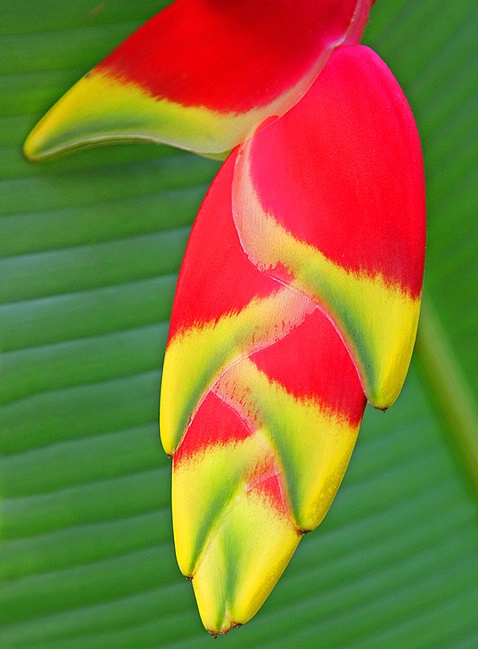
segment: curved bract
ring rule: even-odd
[[[230,150],[252,133],[263,120],[271,116],[280,116],[301,98],[326,63],[332,50],[347,39],[359,40],[370,10],[370,0],[302,0],[298,3],[287,0],[235,0],[177,0],[142,26],[120,45],[103,61],[87,74],[52,108],[31,133],[25,144],[25,154],[33,160],[49,157],[68,150],[102,142],[140,139],[166,143],[207,155],[221,154]]]
[[[180,569],[192,580],[203,624],[214,636],[248,621],[259,609],[284,570],[303,534],[319,525],[331,505],[350,460],[367,400],[383,410],[396,400],[406,376],[416,334],[425,254],[425,196],[422,154],[412,114],[401,89],[384,63],[369,49],[359,45],[373,0],[178,0],[141,27],[72,88],[37,125],[24,145],[29,158],[38,160],[74,148],[111,140],[148,139],[215,156],[232,150],[208,192],[192,231],[178,282],[164,364],[160,413],[161,438],[165,451],[173,458],[172,499],[175,546]]]

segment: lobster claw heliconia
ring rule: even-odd
[[[135,32],[60,99],[32,131],[25,144],[26,157],[37,160],[98,142],[140,139],[171,144],[203,155],[228,156],[207,194],[194,225],[181,270],[172,313],[161,388],[160,424],[163,447],[173,459],[172,492],[175,547],[180,570],[192,580],[203,624],[214,635],[244,623],[256,613],[280,577],[304,533],[315,528],[328,511],[349,463],[367,401],[384,410],[396,400],[406,376],[417,329],[425,253],[425,189],[421,147],[411,111],[392,73],[374,52],[359,44],[373,0],[177,0]]]

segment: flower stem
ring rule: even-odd
[[[446,334],[428,297],[424,295],[416,347],[417,360],[427,380],[431,395],[438,409],[444,429],[465,472],[465,478],[478,502],[478,412],[473,394],[451,348]]]

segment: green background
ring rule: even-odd
[[[160,372],[175,281],[191,223],[218,164],[164,147],[123,145],[84,152],[43,165],[31,165],[22,158],[21,145],[30,128],[64,91],[136,27],[167,3],[150,0],[75,0],[0,0],[0,487],[1,491],[0,596],[0,649],[133,649],[206,647],[212,642],[199,621],[190,585],[181,577],[175,562],[170,523],[170,464],[159,445],[157,419]],[[428,182],[429,230],[424,312],[416,354],[404,392],[388,413],[367,412],[347,477],[325,523],[302,542],[284,576],[256,618],[221,641],[229,647],[301,647],[321,649],[475,649],[478,645],[478,437],[476,407],[478,395],[478,218],[478,6],[475,0],[378,0],[365,39],[386,60],[404,88],[414,110],[423,142]]]

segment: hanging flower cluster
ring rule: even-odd
[[[172,498],[176,553],[182,572],[192,579],[203,624],[215,636],[247,621],[256,613],[279,578],[304,533],[317,527],[329,509],[349,463],[366,402],[386,410],[399,394],[407,372],[417,329],[425,251],[425,191],[421,149],[411,110],[391,71],[373,51],[359,44],[373,0],[177,0],[136,31],[59,100],[28,137],[24,150],[30,159],[40,159],[76,147],[111,140],[141,139],[167,143],[209,156],[228,155],[202,205],[192,231],[178,283],[164,366],[161,400],[161,435],[164,448],[173,459]]]

